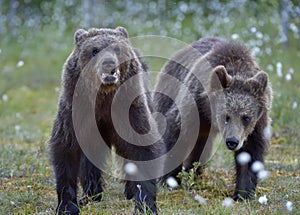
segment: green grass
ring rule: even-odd
[[[47,145],[52,122],[55,116],[60,84],[61,69],[64,62],[73,47],[73,32],[65,32],[64,38],[50,28],[43,31],[34,36],[25,43],[20,44],[14,41],[7,43],[0,42],[0,184],[0,214],[53,214],[57,203],[54,180],[49,160]],[[160,214],[286,214],[300,214],[300,162],[299,158],[300,120],[300,80],[299,65],[300,45],[298,40],[291,38],[289,47],[284,49],[272,40],[278,34],[277,30],[270,23],[257,29],[270,36],[271,40],[263,44],[262,51],[269,46],[273,52],[269,55],[264,54],[257,57],[261,68],[268,72],[274,89],[274,100],[271,114],[272,118],[273,133],[272,142],[266,161],[266,167],[270,172],[270,176],[265,180],[259,183],[255,198],[250,201],[236,203],[230,208],[222,208],[222,201],[228,196],[232,196],[234,189],[234,167],[232,154],[221,145],[203,175],[189,186],[178,187],[172,190],[159,184],[157,203]],[[132,201],[126,201],[123,192],[123,185],[118,180],[108,177],[106,183],[103,202],[90,204],[81,208],[82,214],[131,214],[133,207]],[[227,38],[233,33],[238,33],[246,44],[255,36],[248,33],[243,35],[243,22],[238,22],[230,31],[224,27],[219,31],[218,36],[222,36],[222,31]],[[282,62],[284,76],[289,68],[293,68],[292,80],[288,81],[276,75],[276,62]],[[161,59],[146,59],[153,71],[158,71],[163,63]],[[201,204],[194,200],[196,194],[208,200],[206,204]],[[258,198],[263,195],[267,195],[268,202],[265,206],[258,202]],[[288,212],[285,207],[286,201],[293,201],[293,212]],[[187,16],[184,22],[187,28],[191,27],[191,17]],[[17,64],[20,60],[24,61],[24,66],[17,68]],[[191,37],[183,41],[190,42],[197,35]],[[271,72],[267,70],[269,64],[274,68]],[[297,108],[292,109],[293,102],[297,102]],[[1,97],[5,95],[9,98],[6,102]]]

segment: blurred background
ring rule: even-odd
[[[114,28],[120,25],[126,27],[130,36],[152,35],[169,36],[189,43],[205,36],[216,36],[240,41],[246,44],[256,58],[261,68],[269,74],[274,90],[274,101],[271,115],[273,119],[273,133],[271,155],[268,159],[271,170],[278,170],[287,169],[291,171],[298,171],[300,167],[299,155],[300,119],[300,0],[260,0],[248,1],[244,0],[178,1],[169,1],[165,0],[153,1],[143,0],[139,1],[127,0],[106,1],[54,0],[0,0],[0,181],[0,206],[6,205],[8,211],[27,208],[34,210],[44,210],[50,205],[44,206],[46,201],[53,202],[55,198],[51,169],[49,165],[47,153],[47,141],[56,110],[57,101],[60,90],[60,82],[62,67],[64,62],[73,49],[73,35],[78,28],[103,27],[109,27]],[[51,194],[39,201],[43,202],[39,207],[30,202],[44,194],[31,190],[39,186],[39,190],[46,190]],[[158,72],[165,60],[147,59],[151,69]],[[27,191],[33,191],[25,194],[16,193],[13,181]],[[19,178],[35,175],[39,179],[32,184]],[[9,180],[12,186],[6,185]]]

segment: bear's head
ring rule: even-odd
[[[236,151],[242,147],[247,138],[253,131],[258,121],[268,106],[267,96],[268,84],[268,75],[262,71],[257,71],[253,77],[249,78],[244,78],[236,76],[232,76],[228,74],[224,66],[217,66],[213,71],[210,83],[210,90],[214,93],[211,100],[212,106],[212,113],[216,118],[217,125],[218,129],[222,134],[228,149]]]
[[[131,69],[135,66],[139,66],[136,59],[137,57],[128,39],[128,34],[125,28],[121,27],[117,27],[116,29],[108,29],[104,28],[100,29],[93,28],[87,31],[82,29],[77,30],[74,35],[75,43],[75,48],[74,52],[77,53],[77,65],[81,74],[86,73],[85,75],[88,76],[97,81],[97,87],[102,91],[107,93],[114,90],[132,74],[128,74],[130,69]],[[133,61],[135,65],[131,65]]]

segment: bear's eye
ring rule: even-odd
[[[92,50],[92,57],[96,56],[100,51],[100,49],[96,47],[95,46]]]
[[[242,119],[242,123],[243,121],[244,126],[248,126],[250,124],[251,120],[251,118],[249,116],[245,115],[241,117]]]
[[[117,56],[120,56],[121,54],[121,50],[119,46],[117,44],[114,48],[114,51]]]
[[[227,125],[230,120],[230,116],[228,115],[226,115],[225,118],[225,125]]]

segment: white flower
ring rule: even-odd
[[[168,177],[166,181],[167,185],[172,188],[174,188],[178,186],[178,184],[177,180],[173,177]]]
[[[264,164],[260,161],[257,161],[253,162],[253,163],[251,167],[252,171],[256,173],[261,171],[264,170]]]
[[[287,201],[286,203],[286,207],[288,211],[292,211],[293,209],[293,203],[291,201]]]
[[[202,197],[199,195],[195,195],[194,199],[201,204],[206,204],[207,203],[206,199]]]
[[[258,202],[261,204],[267,204],[267,200],[268,200],[266,196],[266,195],[259,197]]]
[[[23,66],[24,66],[24,61],[20,60],[17,64],[16,66],[19,68]]]
[[[266,170],[262,170],[258,172],[257,177],[262,180],[267,179],[269,175],[269,172]]]
[[[230,207],[234,205],[234,200],[231,198],[228,197],[226,198],[222,201],[222,206],[228,208],[226,207]]]
[[[241,152],[237,157],[237,161],[240,165],[244,165],[250,162],[251,158],[250,154],[246,152]]]
[[[129,175],[135,175],[137,173],[138,169],[136,165],[136,164],[129,162],[128,164],[127,162],[124,166],[124,170],[126,174],[127,173]]]

